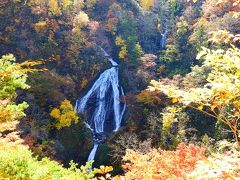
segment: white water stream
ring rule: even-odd
[[[163,33],[160,35],[162,35],[160,43],[161,48],[164,49],[166,48],[166,42],[169,31],[169,26],[168,28],[170,21],[169,23],[170,11],[169,7],[170,8],[168,3],[165,3],[163,7],[164,12],[163,19],[164,17],[162,24],[163,22]]]
[[[94,146],[89,155],[88,161],[94,160],[95,155],[98,147],[108,133],[116,131],[120,128],[122,119],[126,108],[126,103],[124,98],[124,103],[120,101],[121,96],[125,97],[124,96],[124,92],[122,88],[119,83],[118,70],[118,65],[109,55],[103,48],[99,47],[103,53],[106,58],[112,63],[112,67],[104,71],[95,82],[86,94],[81,98],[77,100],[75,108],[78,113],[85,113],[87,118],[86,126],[91,130],[93,134]]]

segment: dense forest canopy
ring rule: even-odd
[[[0,179],[137,179],[158,180],[173,179],[240,179],[240,173],[240,0],[0,0],[0,174]]]

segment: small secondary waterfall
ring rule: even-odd
[[[168,30],[169,20],[170,15],[169,8],[169,4],[167,3],[163,5],[164,9],[164,18],[163,22],[164,24],[163,33],[161,34],[162,36],[160,43],[161,48],[164,49],[166,46],[166,42],[169,29]]]
[[[164,33],[160,35],[162,35],[162,36],[160,44],[163,49],[166,47],[166,43],[168,30],[166,29]]]
[[[101,142],[105,139],[106,135],[112,132],[116,131],[120,128],[122,119],[126,108],[125,98],[123,103],[120,99],[122,95],[124,99],[124,93],[123,88],[119,85],[118,70],[118,65],[109,55],[103,48],[99,47],[103,53],[106,58],[112,63],[112,67],[104,71],[95,82],[87,93],[81,98],[77,100],[75,108],[78,113],[85,113],[87,120],[86,126],[92,131],[93,135],[94,146],[89,155],[88,161],[94,160],[95,155],[98,147]]]

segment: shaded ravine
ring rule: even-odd
[[[120,128],[123,116],[126,109],[126,103],[124,98],[124,102],[120,101],[121,96],[124,97],[124,92],[122,87],[120,86],[118,74],[118,65],[109,55],[103,48],[99,47],[104,55],[111,63],[112,67],[102,72],[98,79],[94,83],[88,92],[84,96],[77,100],[75,108],[78,113],[84,113],[86,117],[86,125],[91,131],[93,135],[94,146],[89,155],[88,161],[94,160],[95,155],[99,145],[103,141],[104,141],[107,135],[118,130]]]

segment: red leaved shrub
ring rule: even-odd
[[[180,143],[175,151],[167,151],[160,149],[154,149],[150,150],[147,154],[143,154],[139,152],[128,149],[124,158],[125,163],[123,167],[126,171],[125,178],[129,180],[132,179],[136,180],[151,179],[164,180],[169,179],[173,180],[174,179],[186,179],[188,174],[194,170],[197,161],[205,159],[205,150],[202,148],[191,144],[186,146],[184,143]]]

